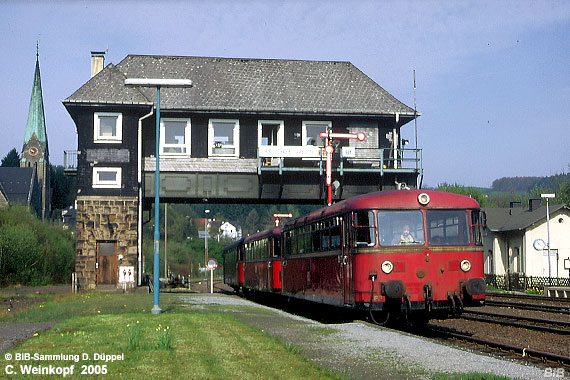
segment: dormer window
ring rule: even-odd
[[[160,148],[161,154],[170,155],[190,155],[191,127],[191,123],[190,119],[161,118],[160,127]]]
[[[122,142],[122,113],[113,113],[99,112],[94,114],[94,143],[118,143]]]

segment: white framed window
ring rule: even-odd
[[[113,167],[93,167],[93,188],[121,188],[121,168]]]
[[[225,119],[210,119],[209,122],[208,145],[208,150],[209,156],[234,157],[238,157],[239,153],[239,120]]]
[[[118,143],[122,142],[122,113],[100,112],[96,112],[94,115],[94,143]]]
[[[191,127],[191,123],[190,119],[161,118],[160,127],[160,150],[161,154],[170,155],[190,155]]]
[[[323,139],[318,135],[322,132],[327,132],[327,130],[332,130],[332,121],[302,121],[302,146],[324,146]]]
[[[284,146],[284,121],[268,120],[258,120],[258,146]]]

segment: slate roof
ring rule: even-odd
[[[156,97],[155,88],[124,87],[125,78],[159,78],[192,79],[193,88],[161,88],[161,109],[207,111],[303,114],[393,115],[398,112],[405,121],[413,120],[414,110],[398,100],[349,62],[221,58],[165,56],[129,55],[117,65],[110,64],[64,101],[64,105],[81,104],[153,105]]]
[[[498,231],[502,232],[511,231],[519,231],[524,230],[535,224],[545,222],[546,218],[546,206],[541,206],[532,211],[520,207],[508,208],[486,208],[487,216],[487,227],[492,231]],[[559,211],[563,209],[570,210],[566,205],[559,205],[553,204],[549,206],[549,210],[551,218]]]
[[[16,203],[29,204],[31,200],[33,187],[33,180],[35,173],[33,168],[29,167],[0,167],[0,181],[5,196],[10,204]]]

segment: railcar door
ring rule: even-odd
[[[271,256],[268,262],[268,285],[270,290],[277,291],[281,290],[281,248],[280,241],[279,237],[274,237],[271,241]]]
[[[349,224],[351,223],[350,216],[343,217],[342,230],[342,235],[343,239],[341,253],[341,259],[343,282],[344,304],[347,305],[352,305],[354,301],[353,292],[353,256],[351,251],[350,232]]]

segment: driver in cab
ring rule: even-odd
[[[403,230],[401,235],[398,237],[397,235],[394,239],[392,243],[395,244],[411,244],[415,242],[415,240],[413,236],[410,232],[410,228],[407,224],[403,226]]]

